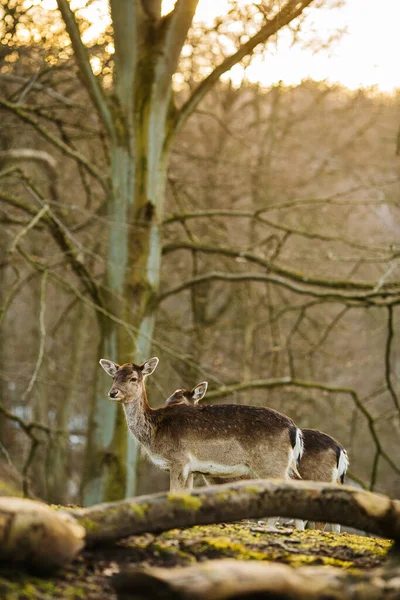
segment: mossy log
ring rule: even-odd
[[[180,600],[228,600],[258,597],[291,600],[344,600],[358,598],[366,600],[394,600],[400,598],[400,569],[396,572],[386,572],[382,569],[361,573],[356,575],[335,567],[300,567],[296,569],[283,564],[228,560],[215,560],[188,567],[172,569],[156,568],[147,568],[141,569],[129,568],[114,577],[112,583],[117,592],[118,600],[143,600],[149,598],[158,598]]]
[[[85,530],[73,517],[66,513],[54,510],[40,502],[18,498],[0,497],[0,560],[24,563],[45,570],[62,566],[70,562],[84,546]]]
[[[87,543],[91,545],[101,542],[117,540],[128,536],[145,532],[157,532],[196,525],[236,521],[246,518],[260,518],[277,516],[338,523],[399,541],[400,537],[400,502],[392,500],[385,496],[357,490],[348,487],[301,481],[255,480],[194,490],[190,493],[163,493],[149,495],[127,500],[101,504],[89,508],[73,510],[72,513],[85,528],[87,533]]]

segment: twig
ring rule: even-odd
[[[206,245],[207,244],[193,244],[185,240],[178,240],[172,243],[166,244],[163,248],[163,254],[167,254],[181,250],[187,250],[191,251],[196,250],[201,253],[221,255],[237,259],[240,258],[245,262],[257,264],[278,275],[280,275],[294,282],[333,289],[354,290],[365,290],[374,293],[374,284],[364,281],[338,280],[331,280],[315,278],[310,275],[281,267],[267,259],[262,258],[261,256],[230,247]],[[399,287],[400,282],[391,282],[383,285],[380,291],[382,293]]]
[[[21,398],[23,402],[31,391],[34,385],[43,360],[44,353],[45,339],[46,333],[44,320],[45,306],[46,284],[47,282],[48,272],[49,271],[45,270],[42,277],[40,299],[39,329],[40,333],[40,340],[38,357],[36,363],[35,368],[30,381],[27,388]]]
[[[334,318],[331,322],[326,328],[322,335],[318,341],[313,347],[313,348],[306,353],[309,358],[323,345],[330,333],[349,309],[351,307],[345,306]]]
[[[400,412],[400,408],[398,399],[393,386],[391,379],[391,350],[394,332],[393,327],[393,307],[388,305],[388,332],[385,350],[385,377],[387,385],[388,390],[391,396],[396,409]]]
[[[35,216],[26,226],[26,227],[20,230],[14,239],[10,247],[8,252],[11,254],[14,252],[17,246],[20,241],[41,219],[45,215],[48,210],[48,206],[44,205],[38,212]]]
[[[22,471],[23,481],[22,480],[23,493],[24,497],[30,497],[29,490],[29,481],[28,477],[30,468],[32,463],[37,449],[40,443],[37,437],[31,436],[31,445],[30,450]]]

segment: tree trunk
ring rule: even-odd
[[[151,93],[144,95],[149,82],[138,81],[135,150],[131,146],[132,136],[123,147],[122,142],[128,138],[119,139],[112,149],[112,197],[109,203],[110,232],[106,283],[107,295],[106,301],[107,309],[117,320],[105,317],[102,322],[102,339],[101,356],[121,363],[130,362],[140,363],[149,358],[156,315],[156,300],[159,288],[161,253],[161,235],[160,226],[166,179],[166,168],[168,152],[164,147],[166,137],[169,94],[156,100]],[[97,394],[92,435],[88,442],[87,452],[86,477],[83,488],[83,502],[85,506],[106,500],[114,500],[134,495],[136,488],[136,470],[138,454],[138,444],[128,431],[122,407],[109,401],[106,395],[111,382],[99,366],[96,390]]]

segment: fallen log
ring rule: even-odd
[[[256,597],[299,600],[348,600],[358,598],[374,600],[397,600],[400,596],[400,568],[387,574],[382,568],[356,574],[334,567],[304,567],[294,568],[284,564],[229,560],[215,560],[186,567],[173,569],[157,568],[147,568],[141,569],[130,567],[112,578],[112,583],[117,593],[118,600],[143,600],[149,598],[158,598],[180,600],[230,600]]]
[[[22,563],[45,570],[59,567],[69,563],[84,546],[85,529],[69,514],[54,510],[45,504],[35,501],[20,498],[0,497],[0,560]]]
[[[385,496],[362,491],[347,487],[302,481],[254,480],[194,490],[190,493],[161,493],[97,505],[83,509],[77,509],[70,511],[86,529],[87,543],[91,545],[116,540],[136,534],[147,532],[157,532],[196,525],[236,521],[247,518],[259,518],[277,516],[338,523],[399,541],[400,537],[400,502]]]

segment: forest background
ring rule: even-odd
[[[229,10],[208,22],[194,18],[197,1],[179,1],[161,11],[161,2],[148,0],[126,3],[85,1],[46,6],[46,2],[1,0],[0,93],[0,224],[1,228],[0,379],[0,486],[20,486],[24,493],[55,503],[88,503],[166,489],[168,477],[142,458],[127,430],[122,410],[105,399],[110,383],[98,365],[99,358],[139,362],[157,354],[161,363],[147,386],[151,406],[159,408],[175,389],[209,381],[208,401],[270,406],[291,416],[302,427],[316,427],[338,438],[350,454],[352,479],[369,489],[400,496],[400,439],[398,305],[400,300],[398,92],[384,93],[375,88],[351,90],[325,81],[304,80],[297,85],[256,83],[246,76],[255,60],[278,48],[279,32],[284,31],[295,47],[311,47],[316,56],[340,40],[340,30],[323,39],[306,28],[315,11],[339,9],[341,2],[228,2]]]

